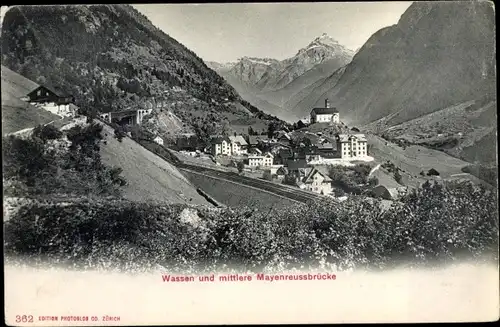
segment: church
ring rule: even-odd
[[[331,108],[328,99],[325,99],[325,103],[324,107],[319,107],[312,109],[311,113],[310,114],[310,120],[311,124],[316,123],[328,123],[337,124],[340,122],[338,109],[334,108]]]

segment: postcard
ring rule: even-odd
[[[499,320],[499,239],[495,13],[492,1],[436,1],[428,2],[325,2],[39,5],[1,7],[1,64],[5,322],[8,326],[87,326],[438,322],[482,322]]]

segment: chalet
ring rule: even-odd
[[[292,176],[299,179],[303,179],[312,169],[313,168],[309,165],[308,165],[307,161],[303,159],[298,159],[300,160],[288,160],[285,165],[289,173],[289,176]]]
[[[254,147],[258,146],[260,143],[269,141],[268,137],[265,135],[249,135],[249,143],[248,141],[249,146]]]
[[[74,98],[69,94],[63,91],[58,88],[54,88],[52,90],[44,86],[39,86],[39,87],[27,94],[28,102],[33,103],[54,103],[57,105],[62,105],[69,104],[74,102]]]
[[[330,108],[329,100],[327,98],[325,101],[325,106],[323,107],[313,108],[310,114],[310,119],[311,123],[333,123],[337,124],[340,122],[339,117],[339,113],[336,108]]]
[[[367,140],[364,134],[339,134],[336,141],[337,145],[337,149],[342,159],[362,158],[367,156]]]
[[[291,138],[288,133],[287,133],[283,131],[279,131],[276,136],[276,141],[281,144],[289,146],[292,142]]]
[[[62,117],[73,117],[76,115],[78,108],[73,104],[74,100],[73,96],[57,88],[50,89],[45,86],[38,86],[37,88],[27,94],[25,98],[30,103],[35,106],[41,107],[44,109]]]
[[[330,140],[325,138],[326,139],[324,139],[318,143],[317,148],[318,153],[322,156],[320,157],[329,158],[333,158],[337,157],[337,145],[335,141],[334,140]]]
[[[161,136],[157,136],[152,140],[156,143],[163,146],[164,144],[163,138],[159,137]]]
[[[218,137],[213,137],[210,141],[210,151],[213,156],[225,155],[228,156],[232,154],[231,140],[228,137],[224,136],[216,136]]]
[[[314,167],[303,180],[304,187],[303,188],[309,191],[324,195],[330,194],[332,191],[332,187],[331,183],[332,181],[325,169],[318,167]]]
[[[229,136],[229,138],[231,143],[232,151],[232,155],[239,155],[247,153],[247,150],[248,144],[245,140],[241,135],[236,135],[238,136]]]
[[[288,173],[288,169],[286,167],[282,166],[283,167],[278,168],[276,172],[277,179],[279,180],[283,180]]]

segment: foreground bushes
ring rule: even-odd
[[[11,196],[24,196],[56,193],[61,194],[84,195],[120,195],[120,188],[126,184],[126,180],[121,176],[122,169],[118,167],[108,167],[102,163],[100,153],[100,143],[103,139],[101,125],[93,123],[84,126],[78,125],[63,133],[51,125],[35,127],[31,136],[25,139],[15,136],[4,137],[2,141],[3,163],[3,172],[4,182],[9,186],[4,188],[4,194]]]
[[[192,208],[181,205],[166,205],[147,203],[136,203],[120,200],[79,201],[68,204],[53,203],[24,205],[5,225],[5,249],[7,258],[36,258],[83,267],[111,267],[125,269],[148,269],[159,265],[170,270],[193,271],[213,270],[228,267],[247,271],[276,270],[295,268],[367,268],[378,269],[400,263],[419,265],[435,261],[444,262],[455,260],[462,257],[496,253],[498,236],[498,225],[495,195],[467,184],[425,184],[423,188],[409,194],[386,211],[381,208],[380,201],[362,197],[353,197],[342,203],[335,202],[291,207],[285,210],[264,212],[248,209],[234,210],[230,209]]]

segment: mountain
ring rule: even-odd
[[[414,2],[401,17],[397,24],[379,30],[365,43],[339,77],[337,72],[314,89],[293,110],[306,112],[311,105],[317,105],[323,102],[325,97],[329,98],[332,105],[338,108],[345,121],[354,124],[365,124],[392,115],[386,125],[392,126],[459,103],[480,98],[488,94],[494,98],[496,78],[494,19],[494,9],[490,2]]]
[[[10,69],[40,84],[59,86],[75,96],[77,105],[85,112],[96,110],[103,112],[124,110],[132,107],[140,109],[160,102],[165,109],[171,111],[186,124],[191,126],[199,134],[208,135],[223,129],[231,131],[231,122],[257,116],[265,122],[274,119],[264,114],[241,98],[233,88],[194,53],[156,27],[143,15],[128,5],[84,5],[64,6],[33,6],[13,7],[6,12],[2,26],[2,63]]]
[[[280,61],[275,59],[242,57],[236,63],[222,64],[212,62],[207,65],[213,68],[235,88],[243,98],[270,114],[276,115],[285,120],[297,120],[296,116],[291,113],[286,103],[290,98],[305,88],[319,80],[326,77],[339,68],[345,66],[352,58],[354,52],[341,45],[326,33],[316,38],[305,47],[301,49],[292,57]]]
[[[325,33],[312,41],[307,47],[300,49],[294,57],[286,59],[281,62],[282,68],[275,77],[268,71],[257,83],[260,89],[267,90],[276,90],[281,89],[316,65],[328,60],[336,62],[336,68],[340,68],[351,61],[354,52],[341,45],[334,39]]]
[[[207,61],[205,62],[208,67],[217,72],[222,72],[224,73],[230,71],[236,64],[236,62],[220,63],[212,61]]]

